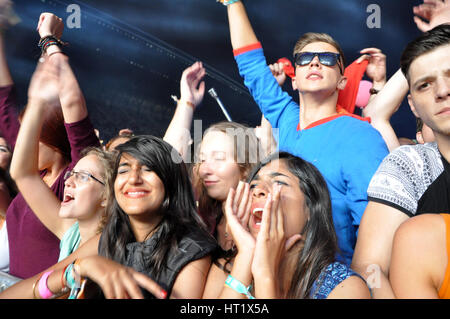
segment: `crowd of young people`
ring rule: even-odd
[[[347,69],[343,50],[335,39],[324,33],[304,33],[293,47],[294,72],[290,75],[293,89],[298,92],[298,104],[281,88],[288,75],[282,63],[268,64],[260,41],[253,29],[243,1],[221,0],[227,11],[232,48],[239,72],[262,113],[261,126],[254,128],[236,122],[220,122],[209,126],[192,153],[190,132],[194,111],[204,98],[206,69],[198,61],[182,72],[177,108],[164,136],[134,135],[131,129],[122,130],[103,147],[90,120],[83,94],[61,44],[64,26],[61,19],[50,13],[40,14],[37,27],[42,53],[29,85],[27,105],[19,115],[14,84],[8,66],[0,34],[0,144],[2,186],[0,194],[0,298],[208,298],[278,298],[323,299],[330,298],[450,298],[449,238],[450,230],[450,108],[448,101],[450,90],[450,1],[428,0],[414,8],[416,24],[423,33],[404,48],[400,63],[401,69],[386,80],[386,56],[377,48],[361,49],[362,56]],[[403,145],[388,121],[407,94],[409,104],[418,121],[417,145]],[[372,95],[361,117],[349,111],[342,98],[356,93],[362,69],[373,82]]]

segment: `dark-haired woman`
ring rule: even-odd
[[[215,241],[206,231],[202,221],[197,214],[189,177],[184,163],[173,158],[179,155],[170,145],[160,139],[148,136],[134,138],[116,148],[119,152],[114,179],[114,197],[110,198],[109,209],[109,220],[100,240],[99,254],[126,265],[153,278],[173,297],[201,297],[210,263],[209,255],[215,247]],[[181,270],[184,279],[177,282]]]
[[[229,189],[244,187],[244,183],[251,169],[261,159],[262,148],[253,128],[234,122],[218,122],[207,128],[196,151],[195,162],[192,166],[192,182],[198,205],[197,210],[207,225],[209,231],[215,236],[219,245],[218,249],[213,255],[213,264],[210,269],[203,297],[208,298],[214,298],[218,296],[223,287],[223,282],[228,274],[234,254],[232,238],[227,233],[226,219],[223,212],[223,208]],[[197,62],[184,70],[180,82],[180,89],[181,95],[173,118],[164,136],[164,140],[171,144],[181,155],[187,163],[193,161],[189,147],[190,129],[194,110],[201,103],[204,93],[205,84],[202,80],[206,72],[201,62]]]
[[[216,247],[216,243],[197,214],[191,185],[186,167],[179,154],[169,144],[158,138],[150,136],[136,136],[117,147],[117,154],[109,193],[113,195],[108,200],[107,209],[108,221],[101,235],[92,239],[67,258],[48,270],[53,272],[47,277],[47,288],[55,294],[63,289],[61,277],[65,285],[70,282],[69,278],[77,275],[89,278],[100,286],[106,298],[140,298],[144,297],[201,298],[210,264],[210,254]],[[41,277],[36,277],[19,283],[0,294],[0,298],[33,298],[33,283]],[[67,272],[72,262],[73,274]],[[139,290],[139,286],[147,290],[152,294]],[[34,293],[35,298],[41,298],[40,294]],[[92,294],[87,287],[87,295]]]
[[[335,298],[370,298],[369,290],[364,280],[347,266],[336,261],[337,243],[331,212],[331,204],[327,187],[323,177],[313,165],[288,153],[281,152],[270,156],[260,164],[250,176],[250,191],[237,193],[231,188],[225,207],[226,215],[231,234],[239,252],[234,260],[233,268],[225,283],[221,298],[310,298],[314,299]],[[237,216],[244,207],[250,207],[251,214],[248,225],[242,225]]]

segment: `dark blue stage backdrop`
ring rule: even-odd
[[[261,113],[245,87],[236,67],[232,53],[225,7],[213,0],[19,0],[15,0],[15,11],[22,21],[6,32],[7,58],[15,81],[18,87],[22,108],[26,101],[26,91],[39,54],[37,44],[39,37],[35,29],[40,12],[52,12],[63,18],[66,24],[63,40],[70,43],[66,51],[85,95],[94,125],[100,130],[101,138],[107,140],[123,128],[129,127],[139,134],[143,133],[162,136],[172,117],[175,107],[170,95],[179,95],[179,81],[182,71],[196,60],[203,61],[208,73],[205,79],[207,89],[214,87],[228,110],[233,120],[251,125],[259,124]],[[349,63],[357,58],[361,49],[367,47],[378,47],[387,54],[388,78],[398,69],[400,56],[405,44],[420,34],[413,21],[412,6],[419,4],[420,0],[246,0],[246,6],[257,35],[263,45],[268,62],[274,62],[280,57],[291,57],[292,48],[300,35],[307,31],[327,32],[341,43]],[[413,138],[415,134],[415,120],[405,101],[391,121],[398,135]],[[225,119],[215,101],[207,94],[203,103],[195,113],[195,119],[202,119],[203,130],[211,124]],[[71,15],[74,3],[80,10],[80,18],[78,26]],[[372,5],[378,6],[380,15],[378,21],[370,19]],[[286,84],[285,90],[297,97]]]

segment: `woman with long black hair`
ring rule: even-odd
[[[52,294],[58,294],[66,288],[79,288],[75,283],[81,278],[88,278],[100,286],[106,298],[140,298],[144,297],[171,298],[201,298],[211,262],[209,254],[216,248],[216,243],[197,214],[191,185],[186,167],[179,154],[169,144],[158,138],[151,136],[136,136],[116,148],[117,152],[107,206],[108,219],[102,234],[90,240],[68,257],[41,274],[12,286],[0,294],[0,298],[40,298]],[[85,288],[85,296],[93,295],[89,285]],[[139,290],[139,286],[144,288],[152,294]],[[46,284],[41,282],[43,276],[46,280]],[[45,295],[40,295],[41,287]]]
[[[346,265],[336,261],[338,246],[331,211],[331,203],[326,183],[319,171],[309,162],[285,152],[280,152],[272,155],[261,162],[249,176],[250,190],[238,191],[230,190],[225,207],[225,211],[229,228],[238,252],[234,260],[233,267],[220,298],[295,298],[305,299],[344,298],[370,298],[369,290],[363,279]],[[251,213],[248,224],[243,224],[238,216],[244,213]],[[241,212],[250,207],[250,212]]]
[[[119,152],[114,173],[114,197],[110,197],[109,210],[109,221],[100,239],[99,254],[114,260],[146,274],[153,278],[170,294],[174,285],[179,288],[195,291],[197,284],[201,295],[210,263],[208,255],[215,246],[214,238],[208,234],[202,221],[197,212],[188,173],[184,163],[180,161],[173,161],[172,156],[178,156],[170,145],[158,138],[149,136],[134,137],[116,148]],[[196,276],[189,287],[176,286],[176,279],[179,271],[190,262],[199,259],[196,267],[187,266],[195,271],[203,268],[203,276]]]

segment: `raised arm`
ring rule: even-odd
[[[16,17],[12,8],[12,2],[8,0],[0,0],[0,28],[3,32],[0,32],[0,129],[2,134],[13,151],[19,127],[17,104],[17,98],[14,86],[14,82],[7,63],[4,40],[4,34],[7,29],[19,21],[20,20]]]
[[[261,45],[256,36],[251,25],[243,3],[239,1],[228,5],[227,7],[229,27],[233,52],[240,74],[243,77],[245,86],[248,88],[256,103],[273,128],[279,128],[281,124],[286,125],[288,124],[297,125],[299,121],[299,106],[289,95],[281,89],[266,61]],[[280,130],[280,139],[283,139],[283,130]]]
[[[390,123],[390,120],[393,114],[397,111],[401,104],[409,89],[407,81],[400,69],[399,69],[368,104],[363,110],[363,115],[371,118],[371,123],[380,133],[388,146],[389,152],[401,145],[400,144],[396,134]]]
[[[450,22],[450,0],[424,0],[422,5],[417,6],[413,6],[414,20],[419,30],[423,32],[429,31],[437,25]],[[421,20],[423,19],[428,21]]]
[[[230,34],[232,47],[234,50],[250,45],[257,43],[258,41],[247,15],[245,8],[242,2],[238,1],[231,4],[227,6]]]
[[[0,30],[3,32],[0,32],[0,87],[8,86],[13,84],[13,80],[8,66],[5,52],[4,47],[4,31],[19,21],[14,12],[12,8],[13,4],[10,0],[0,0]]]
[[[264,153],[263,156],[267,156],[271,154],[277,150],[277,142],[275,138],[274,139],[273,129],[269,121],[262,114],[261,119],[260,127],[259,125],[255,129],[255,134],[258,138],[261,144],[262,149]]]
[[[0,87],[10,86],[10,85],[14,84],[8,65],[4,48],[4,36],[2,32],[0,32]]]
[[[366,74],[371,80],[373,84],[373,90],[379,91],[383,88],[386,83],[386,56],[380,49],[376,48],[365,48],[359,52],[363,54],[357,61],[359,63],[366,59],[369,61],[366,70]],[[371,98],[372,99],[374,95],[372,95]]]
[[[43,56],[52,60],[56,60],[60,67],[60,75],[59,97],[64,117],[65,123],[72,123],[80,121],[87,117],[88,113],[86,106],[85,100],[76,78],[70,66],[67,56],[63,55],[60,45],[51,45],[46,48]],[[37,29],[41,38],[42,39],[48,36],[53,36],[60,39],[62,35],[64,26],[62,19],[51,13],[42,13],[40,16]]]
[[[60,201],[43,180],[40,175],[38,167],[39,147],[39,138],[46,112],[48,107],[54,107],[59,104],[58,86],[59,77],[58,79],[59,66],[53,61],[46,61],[42,63],[39,62],[36,70],[32,77],[29,88],[28,95],[28,102],[25,113],[23,117],[11,163],[10,172],[17,185],[19,190],[22,194],[30,207],[43,224],[59,238],[61,239],[64,233],[74,221],[69,219],[54,218],[56,217],[60,208]]]
[[[205,84],[202,80],[206,73],[201,62],[197,62],[185,69],[180,80],[180,92],[181,96],[177,103],[177,107],[173,117],[167,129],[163,139],[174,147],[182,156],[182,157],[186,163],[190,160],[188,151],[191,137],[190,132],[193,114],[197,106],[202,102],[205,91]]]

